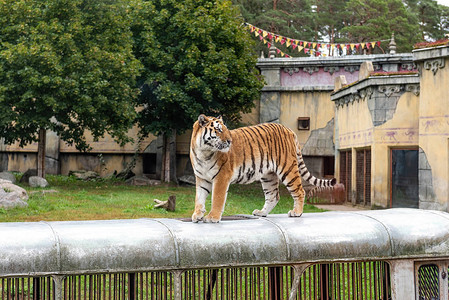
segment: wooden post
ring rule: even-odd
[[[37,158],[37,176],[44,178],[45,178],[45,160],[46,140],[46,130],[42,128],[39,131],[38,151]]]

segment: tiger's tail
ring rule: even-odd
[[[300,147],[298,142],[296,142],[297,152],[297,157],[299,169],[301,176],[304,180],[317,187],[332,187],[336,184],[336,180],[335,178],[331,179],[321,179],[317,178],[311,174],[307,168],[302,156],[302,154],[300,150]]]

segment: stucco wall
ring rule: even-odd
[[[418,144],[418,116],[419,96],[415,93],[406,91],[407,82],[398,77],[388,77],[382,78],[369,78],[353,86],[345,91],[341,91],[333,95],[334,101],[341,101],[337,103],[335,123],[337,156],[339,150],[352,149],[352,196],[356,191],[356,151],[365,148],[371,148],[371,205],[386,207],[390,207],[390,150],[396,148],[416,148]],[[385,86],[397,85],[396,92],[386,93]],[[337,159],[336,175],[339,179],[339,159]],[[344,97],[353,97],[346,102]]]
[[[419,109],[420,114],[419,121],[419,127],[420,167],[419,171],[420,187],[420,208],[435,209],[448,211],[449,195],[449,92],[449,47],[443,46],[434,48],[422,49],[414,51],[414,57],[417,62],[421,72],[420,81],[421,89]]]
[[[334,106],[330,99],[329,92],[286,92],[281,94],[280,103],[280,123],[292,129],[296,134],[301,145],[304,146],[310,136],[312,131],[326,127],[327,123],[334,117]],[[297,121],[298,117],[310,117],[310,130],[298,130],[298,126]]]
[[[77,150],[74,145],[70,145],[63,141],[53,132],[48,131],[46,137],[46,173],[51,174],[61,174],[66,175],[73,170],[90,170],[98,172],[102,175],[106,175],[115,171],[120,172],[132,158],[137,148],[137,143],[135,142],[128,143],[123,146],[118,145],[111,136],[107,134],[102,138],[95,142],[90,132],[86,132],[86,140],[92,148],[90,152],[81,153]],[[36,168],[37,150],[37,142],[26,145],[27,146],[21,148],[18,143],[10,145],[2,144],[0,148],[3,152],[2,159],[3,170],[22,172]],[[143,152],[156,138],[151,135],[142,141],[140,148]],[[142,174],[142,161],[140,157],[133,172],[137,174]],[[137,138],[138,129],[135,127],[128,132],[127,134],[137,142]],[[99,154],[103,155],[101,160]]]

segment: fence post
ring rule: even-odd
[[[290,293],[289,300],[295,300],[297,296],[298,288],[300,283],[300,279],[303,273],[310,265],[311,264],[298,264],[300,265],[295,265],[293,266],[294,270],[294,277],[290,291]]]
[[[393,300],[415,300],[415,289],[414,266],[414,261],[410,259],[411,260],[399,260],[389,261],[390,266],[391,290]]]
[[[57,275],[53,275],[55,276],[52,276],[54,283],[54,294],[55,300],[62,300],[63,298],[63,281],[65,277],[66,276]],[[41,298],[36,298],[39,299]],[[40,297],[39,295],[38,297]]]
[[[183,271],[181,270],[174,270],[172,272],[174,280],[174,299],[177,300],[182,300],[182,291],[181,282],[181,278]]]

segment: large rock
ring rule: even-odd
[[[100,178],[99,174],[93,171],[77,170],[79,171],[71,171],[69,172],[69,176],[75,176],[77,179],[84,180],[88,181],[89,180],[99,179]]]
[[[12,183],[11,181],[0,179],[0,189],[2,189],[7,193],[12,192],[16,192],[21,199],[25,201],[28,200],[28,195],[25,189],[22,188]]]
[[[178,180],[179,182],[191,185],[196,185],[196,179],[194,175],[184,175],[178,178]]]
[[[49,185],[47,180],[44,178],[37,176],[31,176],[29,179],[29,185],[32,187],[41,187],[43,188],[48,186]]]
[[[161,182],[158,180],[152,180],[146,177],[142,176],[135,176],[126,180],[126,184],[130,185],[139,186],[149,186],[160,185]]]
[[[22,183],[28,184],[30,176],[37,176],[37,170],[35,169],[28,169],[22,176],[19,182]]]
[[[28,206],[28,203],[22,199],[20,195],[15,191],[7,192],[4,189],[0,188],[0,207],[6,209],[8,209],[16,207],[24,207]]]
[[[14,174],[10,172],[4,171],[2,172],[0,172],[0,179],[2,179],[10,181],[14,184],[16,183],[16,178]]]

